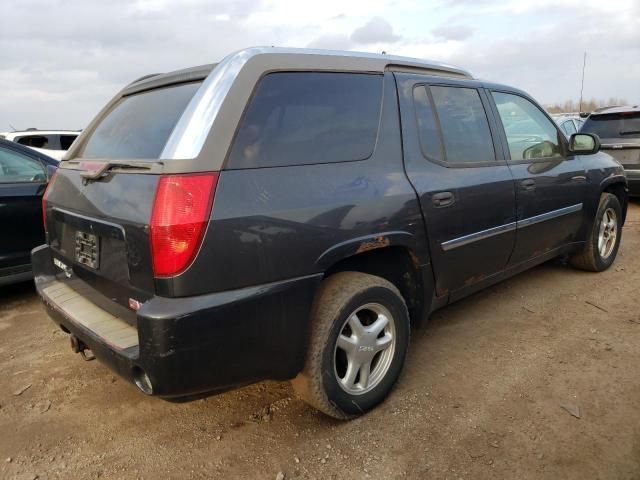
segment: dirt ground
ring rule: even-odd
[[[0,298],[0,478],[34,479],[127,478],[255,478],[268,479],[283,478],[558,479],[640,479],[640,316],[636,302],[640,294],[640,203],[631,206],[618,259],[609,270],[599,275],[576,271],[554,260],[436,313],[428,324],[414,332],[407,364],[397,387],[385,403],[366,416],[344,424],[327,418],[298,401],[287,383],[266,382],[191,403],[175,404],[146,397],[98,362],[84,362],[70,351],[68,340],[44,314],[30,283],[2,289]]]

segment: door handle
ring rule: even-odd
[[[536,186],[536,184],[535,180],[531,179],[527,179],[525,180],[524,180],[520,183],[522,190],[527,191],[531,191],[535,190]]]
[[[443,207],[448,206],[454,204],[455,198],[452,192],[441,192],[433,195],[432,200],[434,206],[439,207]]]

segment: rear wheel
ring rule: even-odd
[[[576,267],[585,270],[598,272],[607,269],[614,261],[620,244],[622,223],[622,211],[619,201],[615,195],[608,193],[603,193],[600,198],[599,207],[589,236],[583,249],[571,257],[571,264]]]
[[[311,320],[311,336],[304,370],[292,381],[295,390],[305,401],[326,414],[339,419],[348,419],[364,413],[382,402],[395,384],[403,365],[409,342],[409,317],[404,300],[394,285],[379,277],[357,272],[342,272],[329,277],[322,285],[315,302]]]

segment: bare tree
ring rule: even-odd
[[[594,98],[587,100],[583,100],[582,105],[582,112],[590,112],[598,108],[613,106],[619,106],[626,105],[627,101],[624,99],[616,97],[612,97],[607,100],[598,100]],[[546,108],[549,113],[574,113],[578,112],[579,105],[578,102],[572,100],[568,100],[563,102],[547,105]]]

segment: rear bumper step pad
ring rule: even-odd
[[[118,350],[124,350],[138,345],[138,333],[136,328],[117,317],[100,308],[64,283],[57,281],[41,290],[45,301],[60,311],[66,317],[76,324],[86,329],[112,347]]]

